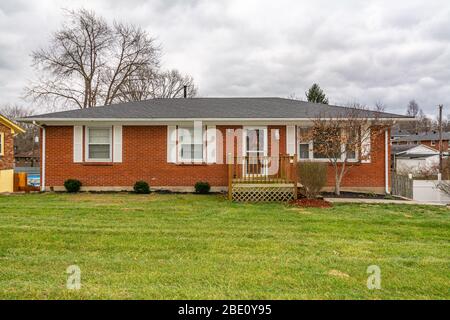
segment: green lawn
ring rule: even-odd
[[[399,205],[337,205],[331,209],[299,209],[280,204],[245,204],[231,203],[218,196],[175,195],[89,194],[34,194],[30,195],[0,196],[0,299],[69,299],[73,298],[138,299],[339,299],[450,299],[450,210],[442,207]],[[76,264],[81,268],[81,291],[66,290],[66,267]],[[368,265],[378,265],[381,269],[381,290],[369,290],[366,285]]]

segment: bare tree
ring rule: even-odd
[[[197,89],[194,83],[192,76],[187,75],[183,75],[177,70],[170,70],[157,74],[157,75],[153,84],[153,98],[174,98],[183,97],[184,92],[184,86],[188,87],[187,88],[187,97],[194,97],[197,93]]]
[[[50,102],[68,107],[73,106],[80,108],[87,108],[99,105],[108,105],[116,101],[125,82],[143,69],[157,68],[159,64],[159,54],[160,50],[153,39],[143,30],[137,27],[116,22],[111,26],[104,20],[93,12],[82,9],[77,11],[68,11],[68,21],[62,28],[54,34],[48,47],[33,52],[32,56],[35,68],[42,74],[39,79],[26,88],[26,95],[36,101]]]
[[[382,102],[378,101],[375,104],[375,108],[373,109],[377,112],[385,112],[386,107]]]
[[[294,92],[292,93],[291,93],[285,98],[293,100],[303,101],[305,100],[301,97],[297,96],[298,95]]]
[[[38,144],[35,139],[38,135],[38,130],[34,125],[26,123],[19,123],[27,131],[14,137],[15,152],[24,152],[29,151],[38,150]],[[34,114],[33,110],[17,105],[5,105],[0,107],[0,114],[1,114],[14,121],[19,118],[30,116]]]
[[[436,184],[436,187],[443,192],[448,195],[450,195],[450,182],[448,181],[441,181]]]
[[[184,95],[184,87],[187,86],[187,97],[191,98],[197,95],[197,90],[193,78],[188,75],[183,75],[177,70],[172,70],[161,72],[144,68],[133,77],[129,78],[121,89],[120,100],[123,101],[136,101],[155,98],[182,98]]]
[[[116,47],[121,49],[117,52],[113,53],[115,57],[115,68],[109,68],[106,74],[105,81],[108,86],[104,104],[108,105],[114,102],[114,101],[120,93],[125,83],[142,70],[150,70],[155,69],[159,64],[159,49],[154,44],[154,40],[148,37],[146,33],[139,28],[128,25],[114,23]]]
[[[14,121],[19,118],[30,116],[34,114],[34,111],[25,107],[17,105],[2,105],[4,106],[0,106],[0,114],[1,114]],[[22,124],[25,125],[27,124]]]
[[[345,109],[338,115],[329,116],[327,115],[321,115],[311,120],[313,124],[309,133],[309,140],[313,140],[313,154],[314,158],[326,159],[332,166],[334,170],[335,180],[335,194],[339,195],[341,190],[341,184],[343,179],[346,174],[353,166],[370,159],[370,154],[382,146],[376,143],[370,143],[378,136],[384,133],[384,129],[391,124],[378,120],[378,112],[373,113],[369,116],[367,108],[355,103],[353,106]]]
[[[433,127],[433,124],[432,119],[431,119],[424,113],[422,109],[420,109],[420,110],[417,116],[416,115],[417,120],[415,124],[416,126],[416,132],[424,132],[426,133],[431,131]]]
[[[416,117],[418,115],[419,111],[419,106],[415,100],[411,100],[408,105],[406,115],[413,117]]]
[[[415,120],[409,122],[405,122],[398,126],[402,130],[404,130],[411,132],[409,133],[428,132],[433,129],[433,122],[423,111],[415,100],[411,100],[408,105],[406,115],[410,116],[415,118]]]
[[[447,115],[446,119],[443,119],[443,123],[442,124],[444,133],[445,132],[449,132],[450,130],[450,115]],[[437,128],[437,122],[435,122],[435,128]]]

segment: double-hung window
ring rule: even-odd
[[[302,159],[308,159],[310,158],[310,154],[309,150],[310,146],[310,143],[299,143],[299,158]]]
[[[86,127],[87,135],[86,139],[87,153],[87,161],[111,161],[112,155],[112,131],[110,127]]]
[[[356,160],[357,158],[357,151],[360,146],[359,132],[358,131],[360,130],[348,130],[347,133],[346,143],[345,147],[346,157],[349,160]]]
[[[314,160],[323,161],[328,159],[330,154],[335,154],[337,158],[341,159],[341,145],[340,130],[329,129],[327,133],[318,135],[314,134],[312,127],[301,128],[299,127],[297,131],[298,151],[298,156],[300,160]]]
[[[203,162],[203,130],[199,130],[195,135],[195,131],[194,127],[179,127],[178,130],[179,156],[180,162]]]
[[[311,153],[310,151],[312,146],[312,140],[311,133],[310,129],[306,128],[298,128],[297,132],[298,134],[298,138],[297,140],[299,141],[298,148],[298,155],[300,160],[306,160],[310,159]]]

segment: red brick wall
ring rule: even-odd
[[[439,150],[439,140],[435,140],[435,145],[433,146],[431,145],[431,141],[429,140],[427,141],[418,141],[418,144],[422,144],[430,147],[436,149],[434,150]],[[447,140],[443,140],[442,144],[443,146],[443,150],[445,153],[448,149],[449,145],[449,141]],[[405,141],[399,142],[394,140],[394,141],[391,142],[394,144],[405,145],[409,143]]]
[[[359,163],[350,167],[342,182],[342,187],[379,187],[377,188],[385,187],[385,135],[384,130],[376,130],[372,129],[371,146],[371,152],[370,163]],[[330,165],[328,169],[328,186],[334,186],[335,176],[335,169]],[[388,156],[388,167],[390,172],[390,156]],[[388,144],[388,155],[390,155],[390,144]],[[390,186],[390,177],[388,180]],[[388,132],[388,137],[391,135]]]
[[[62,186],[65,180],[71,178],[79,179],[86,186],[131,186],[138,180],[146,180],[153,186],[192,186],[198,181],[208,181],[213,186],[227,186],[227,166],[222,164],[200,165],[182,165],[167,163],[167,126],[123,126],[123,163],[99,164],[73,163],[73,126],[46,127],[46,186]],[[350,169],[343,182],[343,186],[370,187],[384,187],[384,134],[373,138],[371,143],[372,153],[371,163],[357,165]],[[270,129],[280,129],[280,153],[284,154],[286,150],[286,126],[269,126],[269,150],[272,142],[270,136]],[[242,126],[216,126],[222,132],[222,136],[226,137],[227,128],[238,129]],[[334,172],[330,166],[329,175],[330,185],[334,184]],[[225,160],[226,154],[225,143],[221,154]],[[235,137],[235,150],[237,147],[237,140],[242,137]]]
[[[434,146],[431,145],[431,141],[420,141],[420,144],[422,144],[430,147],[435,149],[435,150],[439,151],[439,142],[437,139]],[[443,148],[442,149],[445,153],[448,149],[449,141],[447,140],[443,140],[442,143]]]
[[[208,181],[213,186],[227,186],[227,169],[225,165],[212,164],[208,165],[173,164],[167,162],[167,126],[123,126],[123,163],[112,163],[107,165],[91,163],[73,163],[73,127],[60,127],[46,127],[46,186],[62,186],[65,180],[69,178],[75,178],[81,180],[84,186],[131,186],[138,180],[144,180],[155,186],[192,186],[198,181]],[[217,128],[225,135],[227,127],[219,126]],[[221,152],[225,158],[226,152]]]
[[[0,170],[13,169],[14,167],[14,151],[13,136],[11,132],[11,129],[0,123],[0,132],[4,133],[4,155],[0,157]]]

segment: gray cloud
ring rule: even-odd
[[[338,1],[250,0],[242,1],[180,0],[74,1],[47,0],[35,1],[2,0],[0,4],[0,103],[25,103],[20,100],[23,88],[34,73],[29,56],[32,50],[45,45],[51,34],[63,21],[61,8],[76,8],[83,7],[93,9],[111,21],[115,19],[135,23],[143,27],[161,43],[164,51],[163,67],[176,68],[193,75],[197,82],[202,96],[285,96],[295,92],[300,98],[313,82],[317,82],[325,89],[332,103],[343,104],[356,101],[370,105],[380,101],[387,105],[389,111],[403,113],[409,100],[415,99],[428,114],[435,114],[437,104],[441,103],[450,106],[450,10],[450,5],[447,0],[412,1],[360,1],[354,0]]]

